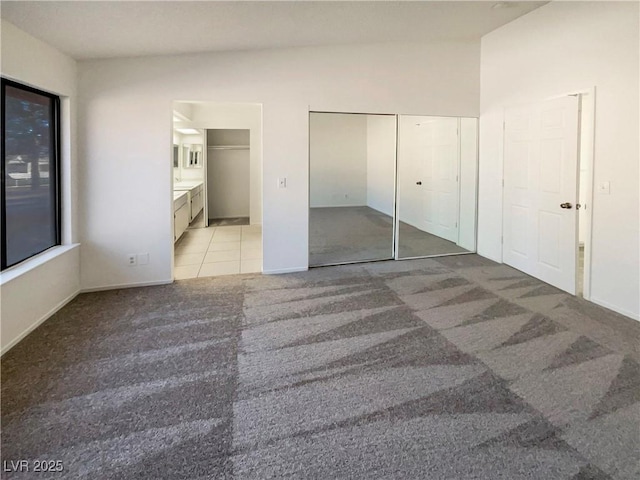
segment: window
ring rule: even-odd
[[[1,114],[2,118],[1,165],[1,266],[2,270],[19,263],[53,246],[60,244],[59,131],[59,120],[60,102],[59,97],[7,80],[1,79]]]

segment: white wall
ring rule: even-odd
[[[1,72],[3,76],[61,96],[61,185],[62,207],[62,243],[67,246],[51,249],[37,258],[29,260],[0,274],[1,316],[1,347],[3,353],[27,333],[76,295],[80,287],[79,279],[80,275],[79,266],[76,223],[77,187],[75,142],[76,138],[76,62],[2,19],[1,28]]]
[[[309,174],[310,190],[309,200],[311,208],[324,207],[363,206],[367,205],[367,116],[363,115],[324,113],[311,113],[309,122],[309,160],[310,170]]]
[[[249,198],[249,215],[251,224],[258,225],[262,223],[262,106],[258,104],[195,103],[193,103],[192,108],[192,125],[197,128],[212,129],[248,129],[250,137],[249,141],[250,169]]]
[[[552,2],[487,35],[482,39],[480,149],[479,218],[478,250],[481,255],[501,261],[502,209],[502,129],[503,107],[519,103],[538,101],[596,86],[594,184],[610,181],[611,195],[595,194],[593,201],[593,232],[591,301],[638,319],[639,309],[639,140],[639,35],[638,30],[639,6],[637,2]]]
[[[340,46],[92,61],[79,63],[81,103],[79,113],[81,130],[80,152],[83,158],[81,223],[83,288],[170,280],[172,242],[170,212],[172,100],[263,104],[263,229],[264,271],[270,273],[306,269],[308,261],[308,110],[380,113],[395,112],[447,115],[477,116],[479,96],[479,42],[450,44],[399,44]],[[150,252],[150,265],[132,268],[126,265],[126,255],[133,252]],[[145,127],[135,142],[129,140],[131,128]],[[287,177],[287,189],[278,188],[277,177]],[[132,168],[144,176],[145,182],[138,181],[139,175],[126,175]]]
[[[393,216],[394,204],[395,171],[396,155],[396,116],[371,116],[367,117],[367,180],[367,197],[366,202],[368,206],[389,216]]]
[[[396,132],[394,115],[368,115],[356,114],[310,113],[310,207],[368,206],[391,216],[393,215],[395,172],[395,145]]]

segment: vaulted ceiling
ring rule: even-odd
[[[176,54],[197,52],[242,50],[361,43],[455,41],[473,40],[548,2],[422,1],[257,1],[24,1],[3,1],[0,16],[14,25],[79,60],[99,58]]]

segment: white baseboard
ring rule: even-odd
[[[605,301],[600,300],[592,296],[589,301],[603,307],[625,316],[637,321],[640,321],[640,315],[636,313],[620,308]]]
[[[308,267],[295,267],[293,268],[280,269],[270,270],[263,270],[263,272],[262,273],[267,275],[276,274],[292,273],[308,271]]]
[[[80,293],[87,293],[103,291],[121,289],[131,288],[152,286],[165,285],[173,283],[173,280],[159,280],[161,281],[120,284],[106,286],[86,288],[87,289],[81,289]]]
[[[29,334],[52,316],[75,298],[80,292],[79,289],[64,299],[56,305],[51,309],[44,315],[30,326],[17,337],[9,343],[2,348],[0,352],[0,356],[4,355],[8,351],[17,344]]]
[[[334,208],[355,207],[365,207],[368,205],[358,204],[333,204],[329,205],[315,205],[310,207],[311,209],[316,208]]]

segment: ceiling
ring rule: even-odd
[[[2,1],[0,16],[14,25],[78,60],[203,52],[364,43],[458,41],[473,40],[546,3],[538,1],[513,2],[481,1],[339,1],[330,2],[310,1],[134,1]]]

